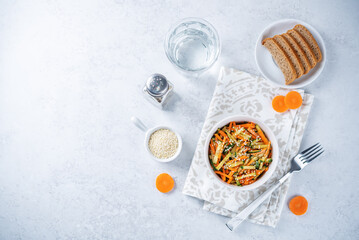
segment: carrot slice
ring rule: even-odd
[[[285,105],[290,109],[295,109],[299,108],[302,104],[302,98],[300,94],[296,91],[291,91],[287,93],[285,97]]]
[[[172,190],[174,186],[174,181],[172,177],[168,174],[167,173],[163,173],[159,175],[158,175],[156,179],[156,187],[160,192],[165,193],[166,193]]]
[[[272,105],[273,109],[277,112],[282,113],[288,110],[288,108],[285,103],[285,97],[281,95],[277,96],[272,100]]]
[[[289,208],[293,214],[294,213],[296,215],[303,215],[307,210],[308,206],[308,202],[305,197],[301,196],[297,196],[291,199],[289,204]]]

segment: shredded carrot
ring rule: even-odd
[[[245,124],[241,124],[239,125],[245,128],[254,128],[255,127],[254,123],[247,123]]]
[[[237,160],[235,159],[231,159],[233,160],[229,160],[226,164],[230,164],[235,162]]]
[[[251,148],[246,147],[243,151],[243,153],[247,153],[250,149]]]
[[[218,133],[222,135],[224,140],[227,139],[225,140],[229,140],[229,138],[226,133],[221,130],[217,131],[220,132]]]
[[[230,122],[229,129],[229,131],[231,131],[233,123],[234,122]]]
[[[248,130],[247,128],[248,132],[250,132],[252,136],[256,139],[256,138],[260,138],[260,136],[252,129],[254,128],[248,128]]]
[[[226,181],[226,178],[227,176],[224,169],[222,167],[222,171],[224,175],[222,175],[223,182],[224,181]]]
[[[214,154],[215,154],[215,149],[213,144],[213,140],[211,139],[210,143],[211,153]]]
[[[228,178],[231,177],[226,174],[220,171],[216,171],[214,172],[222,176],[223,176]]]
[[[265,144],[269,143],[268,142],[268,139],[267,139],[259,126],[257,125],[256,127],[259,135]]]
[[[215,134],[216,139],[223,142],[223,141],[218,134]]]
[[[229,170],[233,171],[233,173],[236,172],[237,172],[238,168],[239,167],[233,168],[228,167]],[[234,174],[232,174],[232,175],[233,175]]]

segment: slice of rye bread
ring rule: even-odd
[[[301,35],[296,31],[292,29],[290,30],[287,31],[287,32],[296,42],[302,49],[305,53],[309,61],[311,68],[314,68],[317,63],[315,56],[310,47]]]
[[[311,70],[311,66],[309,62],[309,61],[304,52],[292,37],[286,33],[285,33],[281,35],[288,43],[292,48],[296,54],[300,61],[304,69],[304,73],[302,74],[306,74]]]
[[[275,35],[273,38],[276,43],[282,48],[290,60],[296,71],[296,78],[300,78],[303,74],[304,73],[304,69],[297,56],[294,51],[288,43],[283,37],[279,35]]]
[[[311,48],[316,58],[317,62],[320,62],[322,58],[322,54],[318,44],[314,37],[312,35],[310,31],[304,26],[300,24],[299,24],[292,28],[301,34],[301,35],[306,41]]]
[[[294,81],[296,78],[296,73],[294,68],[288,57],[287,57],[285,53],[277,43],[271,38],[267,38],[262,41],[262,43],[269,51],[277,64],[283,73],[285,80],[285,84],[287,85]]]

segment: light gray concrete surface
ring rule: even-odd
[[[0,0],[0,239],[250,239],[359,239],[358,149],[359,139],[358,115],[359,69],[358,29],[359,19],[359,1],[204,1],[147,1],[72,1],[32,1]],[[294,177],[286,200],[297,194],[304,195],[309,201],[309,211],[303,216],[294,216],[285,205],[279,224],[276,229],[245,223],[233,233],[224,226],[226,218],[203,211],[201,201],[185,196],[181,192],[207,111],[221,64],[259,75],[254,58],[254,47],[259,34],[269,23],[284,18],[297,18],[314,26],[323,37],[327,48],[327,64],[320,78],[304,90],[316,96],[302,145],[303,149],[319,140],[326,148],[326,155]],[[222,53],[218,62],[210,71],[197,79],[188,79],[176,72],[164,55],[163,39],[171,23],[185,17],[203,17],[216,27],[222,41]],[[160,124],[171,126],[181,133],[184,142],[182,156],[172,163],[162,164],[155,162],[148,157],[143,146],[144,134],[130,124],[131,115],[139,116],[149,127]],[[143,98],[140,91],[146,77],[155,72],[163,73],[174,83],[176,94],[165,111],[157,110]],[[169,172],[176,180],[176,187],[172,193],[164,195],[155,190],[155,177],[162,172]]]

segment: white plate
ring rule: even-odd
[[[323,69],[326,61],[326,51],[324,43],[322,38],[318,32],[314,28],[308,24],[299,20],[291,19],[285,19],[273,23],[268,26],[264,30],[260,35],[257,41],[255,51],[255,56],[257,65],[262,75],[267,79],[279,86],[287,88],[300,88],[305,86],[311,83],[319,76]],[[316,40],[321,50],[322,54],[322,60],[312,69],[308,73],[297,79],[289,85],[285,85],[285,80],[282,72],[277,66],[274,61],[270,53],[262,44],[262,42],[265,38],[272,37],[275,35],[284,33],[293,28],[296,24],[301,24],[307,28],[311,32],[313,36]]]

